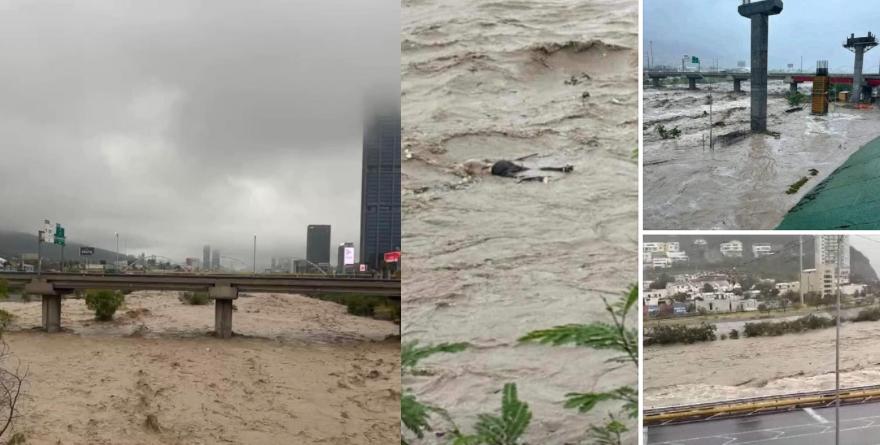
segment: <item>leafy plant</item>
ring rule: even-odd
[[[628,428],[611,414],[609,414],[609,420],[605,425],[599,426],[591,426],[589,434],[595,445],[622,445],[621,435],[629,430]]]
[[[8,297],[9,289],[8,282],[6,279],[0,278],[0,298],[6,298]]]
[[[806,101],[807,96],[802,93],[798,92],[790,92],[786,94],[786,98],[790,106],[795,107],[800,105]]]
[[[516,385],[512,383],[504,384],[502,400],[501,415],[480,414],[475,427],[476,435],[463,435],[457,432],[452,443],[456,445],[513,445],[522,444],[521,439],[531,420],[532,414],[527,404],[519,400]]]
[[[401,420],[404,426],[418,438],[424,438],[424,431],[431,431],[429,419],[431,413],[437,413],[443,416],[454,428],[453,435],[461,435],[445,410],[419,402],[414,395],[407,393],[401,397]],[[420,347],[416,341],[403,344],[401,355],[401,373],[415,373],[417,364],[422,360],[434,354],[443,353],[453,353],[460,352],[469,347],[469,343],[445,343]],[[408,444],[402,436],[401,443]]]
[[[96,319],[100,321],[111,321],[116,311],[122,304],[124,300],[124,295],[119,292],[107,290],[101,290],[97,291],[90,291],[86,296],[86,305],[90,310],[94,310],[96,315]]]
[[[637,286],[633,286],[616,302],[612,304],[603,298],[606,309],[611,318],[611,323],[597,322],[585,324],[570,324],[531,332],[521,338],[521,342],[535,342],[557,346],[567,344],[595,349],[607,349],[623,352],[622,356],[615,357],[609,360],[616,362],[630,362],[637,370],[638,366],[638,335],[636,329],[627,327],[626,322],[637,302],[639,293]],[[631,420],[638,417],[638,389],[633,386],[622,386],[606,392],[574,393],[566,394],[565,407],[584,413],[590,412],[600,403],[612,401],[623,402],[622,410]],[[609,414],[610,420],[607,424],[590,426],[589,436],[599,444],[619,444],[621,434],[629,430],[625,425],[614,418],[613,414]]]
[[[411,431],[419,438],[424,438],[424,431],[430,431],[431,429],[428,421],[432,408],[419,402],[413,394],[404,394],[401,399],[401,420],[405,427]]]
[[[436,345],[430,345],[422,347],[418,346],[418,342],[415,341],[404,344],[401,353],[401,366],[403,371],[413,371],[418,362],[432,355],[439,353],[456,353],[467,349],[470,345],[464,342],[456,343],[443,343]]]

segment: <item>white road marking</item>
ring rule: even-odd
[[[817,413],[811,408],[804,408],[804,411],[814,419],[818,422],[824,424],[829,423],[829,421]]]

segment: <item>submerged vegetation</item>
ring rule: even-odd
[[[419,401],[409,388],[405,389],[401,399],[401,422],[406,431],[400,443],[408,444],[407,435],[422,439],[428,432],[435,431],[430,418],[435,415],[446,424],[437,437],[449,437],[449,445],[521,445],[532,419],[533,414],[525,401],[520,400],[516,383],[505,383],[502,391],[501,408],[498,414],[483,413],[478,415],[472,433],[465,433],[458,427],[445,409]],[[633,381],[637,380],[638,354],[638,334],[635,328],[629,327],[627,320],[632,318],[638,299],[638,288],[634,286],[615,303],[604,302],[611,321],[564,325],[530,332],[518,340],[523,343],[536,343],[554,346],[568,345],[593,349],[615,351],[620,353],[607,361],[633,366]],[[583,413],[591,412],[599,405],[616,402],[620,408],[608,413],[603,424],[586,426],[587,443],[606,445],[620,445],[624,434],[633,429],[632,424],[638,415],[638,388],[633,385],[592,392],[572,392],[565,395],[564,407]],[[421,346],[414,341],[403,345],[401,356],[401,373],[406,376],[427,375],[428,371],[417,368],[420,361],[436,354],[458,353],[471,347],[466,343],[447,343]]]
[[[681,324],[677,324],[663,325],[651,327],[646,330],[644,342],[645,346],[672,344],[679,343],[690,344],[699,342],[712,341],[716,340],[716,325],[704,322],[697,326],[689,326]]]
[[[675,127],[668,131],[664,125],[660,124],[661,125],[657,125],[657,131],[661,138],[665,140],[668,139],[675,139],[677,138],[682,134],[678,127]]]
[[[610,316],[612,323],[598,322],[583,324],[571,324],[531,332],[519,340],[523,342],[536,342],[558,346],[567,344],[594,349],[619,351],[622,355],[610,359],[611,362],[630,363],[638,374],[638,337],[637,330],[627,326],[626,321],[638,300],[638,287],[633,286],[618,301],[612,304],[605,301],[606,310]],[[634,386],[621,386],[607,391],[566,394],[565,407],[584,413],[592,411],[598,404],[606,402],[621,402],[620,414],[632,420],[638,417],[638,389]],[[621,436],[631,429],[615,417],[614,413],[609,413],[607,422],[601,425],[590,425],[588,431],[589,436],[593,443],[618,445],[622,443]]]
[[[124,301],[124,296],[121,292],[109,290],[88,291],[85,298],[86,305],[88,309],[95,311],[96,320],[101,321],[111,321],[117,309],[121,306]]]
[[[777,336],[789,333],[795,333],[804,332],[809,330],[822,329],[835,326],[835,320],[831,318],[809,314],[809,315],[790,321],[781,321],[775,322],[771,321],[761,322],[753,322],[745,324],[743,334],[747,337],[772,336]]]
[[[791,184],[785,193],[790,195],[793,194],[797,193],[798,191],[809,179],[808,177],[804,176],[797,181]]]

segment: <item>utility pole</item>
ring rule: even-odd
[[[841,300],[840,287],[841,251],[841,247],[843,239],[843,235],[837,235],[837,242],[836,275],[836,340],[836,351],[835,378],[836,382],[835,389],[835,444],[839,445],[840,427],[840,418],[839,414],[840,404],[840,326],[841,322],[840,313]]]
[[[119,236],[118,232],[115,232],[116,244],[116,261],[114,265],[114,272],[118,266],[119,260]]]
[[[800,252],[799,256],[800,262],[799,273],[799,277],[800,285],[799,283],[800,299],[800,303],[803,308],[805,303],[804,298],[803,267],[803,236],[799,235]]]
[[[37,269],[37,273],[38,279],[41,275],[41,266],[42,260],[41,251],[41,247],[43,235],[44,231],[38,231],[38,254]]]
[[[711,78],[707,78],[709,93],[709,140],[710,150],[714,152],[713,131],[713,123],[712,119],[713,109],[712,83]]]
[[[253,273],[255,276],[256,272],[256,234],[254,234],[253,241]]]

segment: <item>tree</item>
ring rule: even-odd
[[[682,303],[687,301],[690,297],[690,295],[686,293],[682,292],[678,292],[672,296],[672,299],[677,302]]]
[[[709,283],[707,282],[706,284],[705,282],[702,288],[702,292],[706,293],[710,293],[715,292],[715,288]]]

